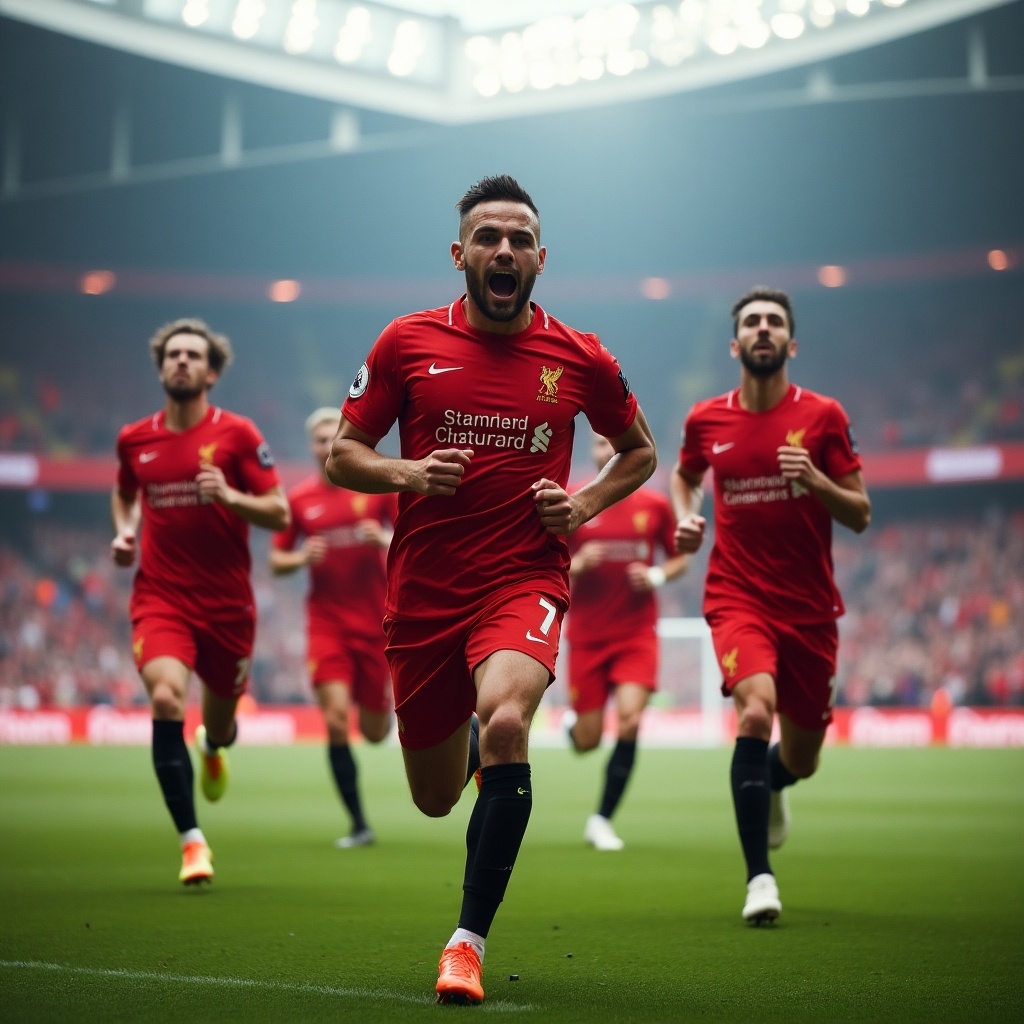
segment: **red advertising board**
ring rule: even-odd
[[[919,448],[861,454],[865,476],[873,489],[907,488],[980,482],[1024,481],[1024,442],[953,448]],[[108,491],[113,485],[116,475],[116,463],[112,456],[85,456],[66,459],[47,458],[28,453],[0,452],[0,488],[64,491]],[[289,487],[312,472],[307,462],[285,462],[278,465],[284,486]]]
[[[865,708],[837,710],[827,741],[832,744],[866,747],[1024,747],[1024,708],[953,708],[946,716],[922,709]],[[72,743],[96,745],[146,745],[150,743],[151,717],[147,709],[122,711],[101,707],[32,711],[0,711],[0,745],[62,745]],[[727,706],[719,718],[711,720],[698,709],[651,709],[645,716],[642,739],[650,746],[683,747],[708,746],[731,742],[735,732],[735,713]],[[304,706],[269,706],[239,717],[239,743],[249,745],[288,745],[300,742],[324,742],[326,738],[318,707]],[[564,708],[542,708],[531,736],[538,746],[565,744],[560,722]],[[190,708],[186,720],[186,736],[199,722],[199,708]]]

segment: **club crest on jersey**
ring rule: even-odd
[[[558,381],[564,371],[564,366],[559,366],[554,369],[542,365],[540,376],[541,385],[536,396],[536,401],[558,404]]]
[[[806,432],[806,428],[799,428],[801,429],[788,431],[786,435],[786,444],[793,447],[804,447],[804,436]]]
[[[633,518],[633,525],[635,530],[638,534],[642,534],[646,531],[649,519],[649,512],[645,511],[634,513]]]
[[[216,441],[211,443],[199,446],[198,453],[200,465],[206,466],[213,465],[213,456],[217,446]]]
[[[364,362],[357,373],[350,388],[348,393],[350,398],[356,399],[362,396],[365,392],[367,388],[370,376],[367,364]]]
[[[141,662],[142,655],[145,641],[145,637],[137,637],[132,644],[133,653],[137,663]]]
[[[351,507],[354,514],[360,516],[364,515],[367,509],[369,503],[369,499],[366,495],[360,494],[355,494],[351,500]]]

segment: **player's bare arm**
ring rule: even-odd
[[[411,491],[424,495],[453,495],[474,455],[472,449],[439,449],[422,459],[416,460],[388,457],[375,450],[381,438],[375,438],[356,427],[343,416],[325,467],[328,478],[336,485],[365,493],[383,493]]]
[[[300,546],[294,550],[288,551],[278,549],[271,547],[269,554],[269,565],[273,574],[277,576],[287,576],[304,567],[320,564],[326,555],[327,547],[326,539],[319,536],[311,536],[306,538]]]
[[[834,520],[858,533],[863,532],[870,524],[871,506],[861,472],[857,470],[834,481],[813,464],[807,449],[791,446],[779,446],[778,451],[779,466],[784,477],[800,484],[816,496],[825,506]]]
[[[541,520],[548,532],[557,535],[569,535],[602,511],[634,491],[650,478],[657,464],[656,446],[642,409],[638,408],[633,422],[627,431],[617,437],[607,439],[616,452],[592,481],[571,495],[552,481],[543,478],[532,485],[533,495]]]
[[[251,524],[271,531],[280,531],[288,526],[291,518],[290,507],[282,487],[279,485],[257,495],[246,493],[229,485],[221,468],[211,464],[204,464],[197,475],[196,481],[201,499],[218,503],[227,508]]]
[[[137,552],[136,535],[141,516],[141,505],[138,494],[128,495],[115,488],[112,493],[111,504],[112,516],[116,533],[111,543],[111,551],[114,562],[119,566],[128,567],[134,564]]]
[[[670,477],[669,486],[670,496],[677,523],[675,538],[677,552],[681,555],[697,553],[703,542],[706,528],[706,518],[699,514],[703,499],[703,474],[693,474],[677,463]]]

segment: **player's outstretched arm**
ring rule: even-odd
[[[388,457],[377,452],[376,447],[380,440],[359,429],[342,417],[325,469],[329,479],[338,486],[366,493],[383,493],[411,491],[424,495],[453,495],[474,455],[472,449],[438,449],[423,459],[415,460]]]
[[[120,566],[129,567],[134,563],[136,555],[136,535],[141,516],[141,505],[138,494],[126,495],[115,486],[111,499],[111,509],[115,532],[115,536],[111,544],[111,551],[114,562]]]

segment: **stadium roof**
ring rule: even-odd
[[[518,0],[513,4],[474,0],[29,0],[0,0],[0,14],[146,57],[309,96],[439,124],[470,123],[676,93],[809,64],[909,35],[1010,2],[1006,0],[688,0],[596,3],[585,0]]]

